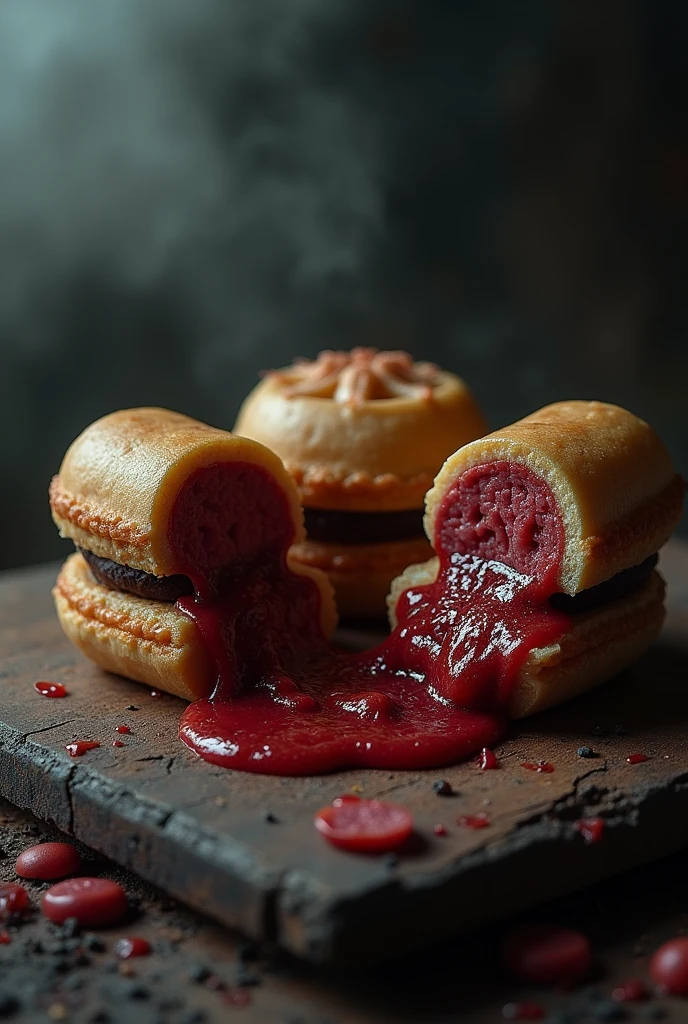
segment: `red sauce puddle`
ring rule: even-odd
[[[34,689],[43,696],[50,698],[63,698],[68,696],[68,691],[64,685],[60,683],[45,681],[38,681],[34,683]]]
[[[551,773],[555,771],[554,765],[549,762],[543,761],[538,762],[526,762],[521,764],[521,767],[540,773]]]
[[[441,565],[436,582],[405,591],[397,606],[398,625],[389,638],[373,651],[350,655],[333,650],[319,628],[319,593],[311,580],[288,569],[285,555],[294,534],[286,497],[274,479],[260,467],[239,463],[210,467],[191,476],[178,495],[170,522],[170,543],[182,571],[193,580],[196,596],[179,598],[176,606],[194,622],[218,669],[219,682],[212,696],[189,705],[182,717],[179,736],[206,761],[237,769],[281,775],[310,774],[356,766],[414,769],[450,764],[498,743],[505,729],[505,711],[518,671],[531,648],[546,646],[567,630],[569,618],[551,609],[548,600],[555,589],[563,535],[551,493],[534,475],[503,466],[472,469],[447,493],[435,530]],[[534,496],[511,533],[503,528],[501,542],[509,550],[512,533],[520,539],[519,559],[530,571],[518,571],[501,562],[470,553],[476,509],[495,505],[507,469],[522,488],[534,487]],[[218,504],[231,523],[218,522]],[[494,544],[486,552],[504,555]],[[498,535],[496,521],[487,533]],[[510,505],[498,513],[508,517]]]
[[[626,759],[629,764],[633,765],[646,762],[646,761],[650,760],[650,756],[643,753],[634,753],[627,757]]]

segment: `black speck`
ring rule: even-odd
[[[239,946],[237,953],[239,960],[246,962],[256,961],[259,955],[259,949],[256,943],[245,943]]]
[[[264,812],[264,819],[267,823],[274,824],[279,823],[279,820],[275,814],[270,811]]]
[[[205,982],[210,976],[210,970],[202,964],[193,964],[189,971],[189,978],[192,982],[199,983]]]
[[[384,858],[384,863],[387,868],[392,869],[396,868],[399,863],[399,859],[398,855],[394,853],[389,853]]]
[[[596,1020],[609,1022],[625,1020],[629,1017],[627,1011],[617,1003],[605,1000],[598,1003],[592,1012]]]
[[[587,746],[580,746],[577,751],[577,755],[582,758],[590,759],[591,758],[595,758],[599,756],[591,747]]]
[[[445,779],[439,779],[434,782],[432,788],[437,795],[444,796],[451,796],[454,792],[450,782]]]
[[[90,965],[92,961],[90,957],[86,953],[82,952],[75,958],[74,962],[75,966],[85,967]]]
[[[65,959],[59,959],[53,964],[53,968],[56,973],[66,973],[70,971],[71,966],[69,962]]]
[[[0,860],[2,860],[7,859],[9,855],[7,851],[3,849],[0,849]]]
[[[139,707],[132,704],[131,704],[126,707],[127,712],[128,711],[138,711]]]
[[[104,942],[99,936],[89,934],[82,937],[82,944],[84,948],[92,952],[102,952],[107,948]]]
[[[150,998],[150,993],[148,988],[143,985],[135,985],[128,991],[128,997],[133,1000],[138,1000],[143,1001]]]
[[[127,849],[134,850],[138,848],[141,843],[140,836],[136,835],[133,835],[127,838],[126,843]]]

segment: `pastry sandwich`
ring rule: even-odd
[[[290,367],[269,373],[243,403],[234,430],[239,434],[258,440],[279,454],[296,483],[305,512],[306,538],[296,544],[292,557],[301,564],[325,570],[333,584],[341,615],[355,617],[383,616],[391,580],[412,563],[428,559],[433,552],[423,531],[423,499],[443,461],[460,446],[484,433],[487,428],[479,408],[463,380],[430,364],[415,361],[406,353],[359,348],[349,352],[322,352],[315,361],[301,360]]]
[[[525,716],[568,699],[616,674],[634,661],[658,636],[664,617],[664,583],[655,569],[657,553],[680,520],[685,484],[675,472],[665,446],[648,424],[620,407],[598,402],[571,401],[554,404],[460,449],[446,461],[426,499],[425,527],[438,555],[424,564],[410,567],[393,583],[388,602],[392,626],[402,619],[407,628],[413,625],[414,608],[409,608],[409,595],[419,594],[443,572],[452,571],[459,577],[452,585],[466,589],[476,565],[487,564],[500,572],[514,570],[502,578],[503,621],[509,626],[510,587],[525,593],[531,608],[546,603],[561,620],[548,640],[527,650],[502,696],[510,717]],[[461,700],[461,684],[445,686],[445,697]]]
[[[260,444],[205,425],[179,414],[153,407],[115,412],[90,425],[70,447],[50,488],[51,513],[62,535],[73,540],[78,549],[62,567],[54,592],[57,612],[66,635],[89,657],[103,668],[191,700],[210,694],[219,674],[209,643],[200,635],[198,623],[177,606],[195,591],[208,594],[222,585],[221,577],[248,565],[278,572],[290,544],[303,538],[302,514],[293,482],[276,456]],[[297,564],[291,573],[323,635],[330,635],[335,625],[336,612],[330,586],[323,573]]]

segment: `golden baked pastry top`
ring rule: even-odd
[[[407,353],[358,348],[350,352],[322,352],[315,361],[302,360],[289,367],[269,373],[242,404],[234,432],[261,442],[279,454],[296,483],[303,503],[315,508],[366,511],[389,511],[419,508],[437,470],[454,450],[484,433],[487,428],[479,408],[463,380],[426,362],[415,363]]]

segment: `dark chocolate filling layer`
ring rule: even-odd
[[[96,555],[85,549],[79,549],[97,581],[108,588],[129,593],[147,599],[172,603],[182,596],[193,593],[193,587],[189,578],[184,575],[176,575],[159,577]]]
[[[346,544],[368,544],[402,540],[424,536],[423,520],[424,510],[420,509],[386,512],[369,512],[325,510],[313,508],[304,508],[305,527],[308,537],[315,541]]]
[[[641,563],[618,573],[608,580],[572,596],[562,593],[556,593],[550,599],[551,606],[557,610],[571,615],[589,611],[603,605],[626,597],[643,586],[648,580],[658,561],[658,554],[653,554]]]

